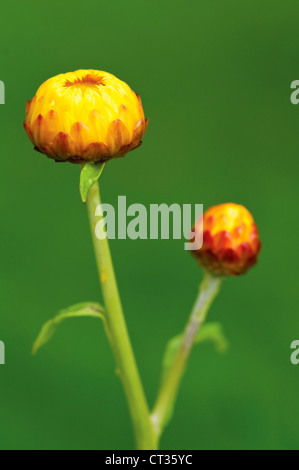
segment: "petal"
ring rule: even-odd
[[[121,104],[120,108],[119,106],[118,115],[119,119],[123,121],[124,122],[126,122],[126,120],[130,113],[129,114],[129,110],[127,106],[123,104]]]
[[[53,142],[52,147],[52,148],[56,155],[60,157],[65,160],[69,157],[77,155],[76,154],[76,149],[75,144],[72,138],[69,134],[61,132],[59,133],[58,133]]]
[[[51,158],[56,159],[57,155],[54,152],[49,146],[45,145],[46,146],[40,146],[39,150],[44,154]]]
[[[29,113],[30,107],[32,100],[28,100],[26,104],[26,120],[27,118]]]
[[[107,125],[105,120],[101,114],[96,110],[92,110],[90,114],[89,113],[88,126],[93,135],[93,137],[92,141],[95,141],[100,142],[106,138],[106,131]]]
[[[236,240],[240,239],[246,230],[246,228],[247,228],[245,223],[242,223],[234,229],[232,234],[234,239],[235,240]]]
[[[31,120],[34,110],[35,106],[34,105],[36,101],[36,96],[35,96],[30,103],[30,106],[28,106],[29,101],[28,103],[27,101],[26,110],[26,120],[29,125],[32,125]]]
[[[210,231],[212,230],[214,226],[216,221],[214,216],[212,215],[210,216],[204,216],[204,229],[208,231]]]
[[[28,137],[34,146],[34,141],[31,130],[30,126],[24,121],[23,124],[25,130]]]
[[[46,115],[45,119],[46,119],[48,127],[49,137],[49,141],[52,141],[59,132],[62,131],[62,124],[57,112],[55,110],[51,109]]]
[[[84,150],[83,155],[84,160],[90,161],[93,162],[105,161],[109,155],[109,151],[107,147],[104,143],[100,142],[96,143],[93,143],[88,145],[86,149]]]
[[[107,134],[107,145],[109,149],[110,155],[116,155],[120,150],[122,148],[130,144],[130,137],[129,132],[127,128],[121,120],[116,120],[110,124]]]
[[[81,155],[86,147],[94,140],[93,136],[90,130],[84,123],[80,122],[77,122],[72,126],[70,134],[76,146],[78,155]]]
[[[230,264],[235,264],[239,259],[237,252],[230,248],[229,249],[225,249],[220,253],[221,259],[224,262],[226,262]]]
[[[145,124],[143,120],[139,120],[135,127],[134,132],[133,130],[132,146],[135,148],[141,141],[145,131]]]
[[[43,117],[40,113],[31,128],[31,129],[35,144],[39,147],[48,143],[48,128],[47,123],[44,117]]]
[[[208,250],[213,248],[214,243],[214,239],[210,231],[204,231],[203,236],[203,248]]]
[[[142,141],[140,141],[136,146],[132,146],[132,144],[130,144],[121,148],[120,151],[120,156],[123,156],[130,151],[136,150],[138,148],[142,145]]]
[[[227,231],[224,230],[217,233],[214,237],[214,245],[215,251],[219,251],[226,250],[230,249],[232,245],[232,238],[231,234]]]

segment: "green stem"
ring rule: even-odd
[[[189,356],[195,341],[198,332],[205,320],[209,309],[212,303],[219,291],[223,278],[217,277],[207,272],[201,286],[200,291],[184,333],[182,343],[159,393],[151,418],[156,436],[158,441],[171,416],[173,411],[179,388],[183,375],[185,371]]]
[[[137,367],[123,313],[112,261],[107,237],[103,239],[98,239],[96,235],[96,226],[99,221],[98,214],[96,215],[96,209],[101,206],[99,187],[96,183],[89,191],[87,199],[87,206],[98,268],[106,310],[109,335],[112,345],[118,369],[125,391],[132,420],[137,448],[140,450],[156,450],[156,444],[155,437],[150,419],[149,411]]]

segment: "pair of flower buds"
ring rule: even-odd
[[[26,108],[26,120],[23,127],[36,150],[59,162],[69,162],[78,164],[107,161],[111,159],[125,156],[128,152],[140,146],[149,122],[145,117],[140,96],[134,93],[127,84],[106,72],[91,70],[80,70],[73,73],[61,74],[50,79],[41,85],[32,101],[28,101]],[[194,230],[204,232],[196,234],[203,237],[203,246],[193,253],[202,266],[217,275],[223,276],[243,274],[256,263],[261,246],[258,231],[252,216],[245,207],[232,203],[212,207],[203,215],[203,219],[195,223]]]

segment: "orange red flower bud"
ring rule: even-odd
[[[147,127],[148,122],[145,118],[140,96],[134,93],[128,85],[114,76],[106,72],[91,70],[80,70],[73,73],[61,74],[50,79],[41,85],[32,101],[28,101],[26,108],[26,119],[24,126],[26,133],[37,150],[51,158],[57,161],[68,161],[73,163],[102,162],[122,156],[140,146]]]
[[[203,246],[198,250],[193,252],[200,265],[212,272],[218,275],[239,275],[244,273],[251,267],[256,264],[261,247],[258,231],[257,227],[251,214],[244,206],[231,203],[211,207],[195,225],[193,230],[202,232],[203,225],[203,233],[196,233],[203,236]]]

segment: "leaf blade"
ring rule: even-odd
[[[228,350],[229,345],[228,341],[224,334],[223,329],[221,323],[208,323],[202,326],[197,335],[195,339],[195,344],[203,343],[204,342],[209,341],[213,343],[216,350],[220,353],[224,353]],[[172,338],[168,343],[166,347],[162,365],[162,382],[164,382],[168,372],[183,341],[184,333],[182,333]]]
[[[105,315],[104,308],[100,304],[96,303],[87,302],[85,303],[80,303],[72,306],[59,312],[58,315],[44,324],[32,347],[32,354],[35,355],[39,349],[49,342],[55,333],[59,325],[68,319],[71,318],[88,317],[101,319],[101,320],[105,321]]]
[[[217,352],[222,353],[226,353],[229,347],[229,342],[226,337],[223,331],[223,328],[221,324],[216,322],[208,323],[202,327],[202,328],[198,333],[196,337],[196,344],[201,343],[207,341],[213,342],[215,348]]]
[[[86,203],[87,199],[88,193],[91,188],[99,179],[102,173],[106,163],[89,163],[85,164],[81,171],[80,178],[80,192],[81,198],[83,203]]]

